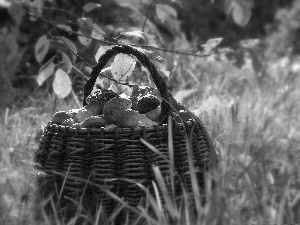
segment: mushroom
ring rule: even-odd
[[[98,128],[105,127],[107,124],[105,118],[104,120],[104,116],[93,116],[86,118],[82,123],[82,127],[85,128]]]
[[[97,91],[93,94],[88,96],[86,99],[87,106],[84,107],[87,109],[87,110],[92,112],[94,116],[103,114],[103,109],[106,103],[111,99],[117,97],[119,97],[119,95],[111,90],[103,90],[101,91]]]
[[[82,123],[75,123],[71,126],[74,128],[81,128],[82,127]]]
[[[146,126],[150,126],[158,124],[144,115],[141,114],[137,111],[130,109],[131,107],[131,101],[125,98],[114,98],[107,102],[107,103],[104,107],[103,113],[105,118],[108,122],[110,124],[115,124],[119,127],[131,127]]]
[[[74,128],[81,128],[82,127],[82,123],[73,122],[75,121],[71,118],[66,120],[61,124],[64,126],[66,126]]]
[[[99,108],[98,106],[94,104],[95,105],[87,105],[79,109],[73,109],[69,111],[69,115],[70,114],[72,119],[76,122],[82,123],[86,118],[88,118],[92,116],[96,116],[100,115],[99,112]]]
[[[149,112],[145,113],[145,116],[154,121],[158,121],[159,116],[161,113],[161,106],[159,106],[153,110]]]
[[[67,126],[72,127],[74,124],[75,123],[73,119],[71,118],[64,120],[62,123],[63,126]]]
[[[76,119],[80,124],[82,122],[89,117],[94,116],[93,111],[89,111],[84,107],[80,108],[82,109],[77,110]]]
[[[101,106],[98,104],[90,104],[92,105],[87,105],[83,107],[83,108],[87,110],[87,111],[90,116],[96,116],[101,115],[103,110],[103,106]]]
[[[156,121],[158,118],[161,112],[160,102],[158,98],[157,97],[153,95],[148,94],[140,98],[137,104],[137,109],[140,114],[143,114],[152,120]]]
[[[103,110],[104,117],[108,123],[109,124],[115,123],[116,121],[116,115],[118,115],[122,112],[126,111],[126,110],[131,108],[132,105],[130,100],[125,98],[115,97],[107,102],[104,107]]]
[[[142,98],[140,97],[144,96],[149,93],[149,92],[151,88],[147,86],[143,86],[135,85],[132,88],[132,93],[130,97],[130,99],[132,102],[132,109],[137,110],[137,105],[139,98]]]
[[[71,115],[64,111],[61,111],[57,112],[53,115],[52,120],[53,123],[60,125],[66,120],[72,118]]]
[[[117,125],[113,124],[108,124],[110,125],[107,125],[106,124],[105,129],[113,129],[117,127]]]
[[[68,111],[68,113],[74,121],[76,124],[78,122],[77,115],[78,111],[82,109],[72,109]]]
[[[179,110],[179,112],[178,112],[181,119],[181,120],[186,121],[193,119],[193,117],[191,113],[187,110]]]
[[[148,127],[149,126],[157,125],[157,123],[153,121],[144,115],[143,115],[136,111],[134,110],[128,109],[125,111],[121,111],[117,114],[115,116],[116,125],[119,127],[133,127],[131,128],[142,126]]]
[[[156,88],[152,89],[151,92],[150,90],[148,94],[154,95],[155,96],[159,98],[161,98],[161,96],[159,90]]]
[[[81,123],[86,119],[90,117],[97,116],[103,114],[103,109],[106,103],[113,98],[118,97],[118,94],[110,90],[105,90],[103,91],[97,91],[93,94],[88,96],[86,100],[87,104],[87,105],[79,109],[74,109],[69,111],[69,113],[75,122]]]

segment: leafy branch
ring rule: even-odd
[[[122,32],[117,38],[113,37],[112,33],[96,22],[94,17],[89,13],[96,7],[96,3],[89,3],[83,6],[76,0],[76,3],[84,13],[82,18],[58,8],[58,10],[66,13],[77,19],[78,23],[68,20],[63,22],[70,24],[77,25],[80,29],[76,32],[66,25],[56,25],[45,16],[42,17],[29,11],[28,14],[50,26],[55,32],[54,36],[58,35],[58,39],[53,38],[49,40],[47,36],[40,38],[36,45],[36,57],[39,62],[42,62],[48,52],[51,41],[62,43],[73,56],[73,63],[75,63],[77,58],[90,68],[95,68],[89,62],[77,53],[77,48],[73,42],[64,36],[63,34],[76,35],[81,44],[87,47],[93,42],[104,45],[99,48],[95,57],[97,62],[101,55],[111,47],[117,45],[122,46],[129,45],[121,39],[125,39],[138,38],[139,42],[129,44],[143,52],[158,66],[158,71],[168,77],[169,72],[167,70],[165,60],[160,57],[155,51],[170,52],[168,53],[197,57],[206,57],[226,51],[227,50],[215,51],[215,47],[219,42],[210,43],[210,47],[206,48],[205,54],[198,54],[178,51],[161,48],[150,45],[147,37],[144,33],[145,25],[152,7],[157,1],[152,0],[147,12],[143,25],[143,31]],[[38,81],[40,85],[49,77],[55,73],[55,80],[58,87],[57,80],[62,79],[65,84],[72,85],[68,75],[73,67],[77,72],[81,70],[72,64],[70,67],[71,61],[65,53],[59,53],[64,57],[53,57],[45,64],[41,67],[38,77]],[[133,71],[135,64],[135,59],[129,56],[124,57],[120,60],[121,56],[117,55],[111,66],[112,77],[102,73],[98,74],[112,82],[115,85],[133,87],[126,80]],[[156,4],[156,12],[160,20],[169,19],[178,16],[173,8],[162,4]],[[58,88],[54,86],[54,81],[53,86],[54,91],[62,98],[69,94],[62,86]],[[92,35],[94,31],[97,35]],[[83,72],[79,74],[85,76]],[[101,34],[100,30],[105,32]],[[55,8],[50,9],[55,11]]]
[[[29,14],[42,21],[46,23],[56,30],[56,31],[59,35],[59,31],[63,31],[67,32],[71,34],[75,34],[78,36],[89,38],[92,40],[108,45],[127,45],[120,42],[118,42],[118,40],[110,35],[111,40],[115,40],[113,42],[111,41],[100,40],[89,36],[84,34],[78,34],[77,32],[70,30],[68,30],[58,27],[52,23],[47,19],[47,20],[39,16],[33,14],[29,12]],[[209,56],[219,54],[229,50],[225,49],[224,49],[220,51],[215,51],[210,53],[204,54],[198,54],[171,50],[153,46],[149,45],[131,44],[130,45],[134,47],[139,47],[151,50],[156,50],[164,52],[167,52],[175,54],[190,56],[199,57],[207,57]],[[85,59],[84,61],[80,56],[79,58],[85,63]],[[85,27],[85,28],[90,29],[89,27]],[[74,23],[70,21],[69,21],[70,23]],[[89,63],[86,64],[91,67],[93,67],[87,64]],[[64,21],[67,22],[69,22],[68,21]]]

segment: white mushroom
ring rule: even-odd
[[[53,115],[52,120],[53,123],[60,125],[66,120],[71,118],[71,115],[64,111],[61,111],[57,112]]]
[[[106,122],[106,121],[103,116],[93,116],[86,118],[82,123],[82,127],[85,128],[98,128],[105,127],[107,123]]]
[[[120,111],[118,115],[117,113],[115,116],[116,124],[118,127],[135,127],[144,126],[146,127],[156,125],[158,124],[147,117],[134,110],[129,109],[125,111]]]
[[[93,111],[89,111],[84,107],[80,109],[77,112],[76,116],[77,120],[80,124],[82,122],[87,118],[93,116],[94,116]]]

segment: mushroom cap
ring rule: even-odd
[[[103,111],[104,117],[109,124],[114,123],[115,123],[116,115],[120,114],[122,112],[126,111],[126,110],[131,108],[132,105],[130,100],[125,98],[117,97],[108,101],[105,105],[103,109]]]
[[[193,118],[190,113],[186,110],[180,110],[179,113],[179,115],[183,121],[187,121],[193,119]]]
[[[103,113],[103,109],[106,103],[113,98],[118,97],[119,97],[119,95],[111,90],[103,90],[101,91],[97,91],[90,95],[86,98],[87,106],[88,107],[93,107],[91,108],[95,111],[95,115],[100,115]]]
[[[159,90],[156,88],[152,89],[154,90],[149,91],[148,95],[149,94],[153,95],[159,98],[161,97]]]
[[[177,112],[173,110],[171,113],[171,116],[176,122],[181,123],[185,121],[188,121],[194,119],[192,115],[189,111],[185,110],[181,110],[177,111]]]
[[[82,127],[82,123],[75,123],[71,126],[74,128],[81,128]]]
[[[119,95],[111,90],[101,90],[103,91],[98,90],[100,91],[95,91],[93,94],[89,95],[86,99],[86,101],[88,105],[93,103],[96,102],[100,102],[104,100],[108,101],[113,98],[118,97]]]
[[[52,122],[57,124],[59,125],[61,124],[66,120],[71,118],[71,115],[64,111],[61,111],[57,112],[53,115],[52,120]]]
[[[83,122],[86,118],[93,116],[94,116],[93,113],[94,112],[89,111],[84,107],[82,107],[82,108],[78,110],[76,116],[77,120],[75,120],[79,122],[79,123]]]
[[[95,116],[100,115],[103,113],[103,109],[104,105],[92,103],[92,104],[84,106],[83,108],[85,108],[91,116]]]
[[[143,126],[147,127],[155,125],[158,125],[158,123],[152,120],[146,116],[141,114],[140,113],[139,120],[139,126]]]
[[[158,121],[159,116],[161,113],[161,106],[159,106],[153,110],[149,112],[145,113],[145,117],[146,116],[150,119],[154,121]]]
[[[77,115],[78,111],[82,110],[80,109],[72,109],[68,111],[68,113],[74,121],[76,124],[78,122]]]
[[[153,121],[144,115],[143,115],[136,111],[134,110],[128,109],[125,111],[121,112],[115,116],[116,124],[119,127],[133,127],[131,128],[142,126],[146,126],[144,127],[150,126],[157,125],[157,123]]]
[[[106,124],[105,129],[113,129],[117,127],[117,125],[113,124],[108,124],[110,125],[107,125]]]
[[[71,118],[67,119],[62,122],[62,125],[72,127],[74,124],[75,123],[73,119]]]
[[[137,109],[139,113],[144,114],[151,111],[155,109],[159,106],[160,106],[160,102],[158,98],[156,96],[148,94],[140,98],[137,104]]]
[[[149,92],[154,90],[154,89],[148,86],[144,86],[134,85],[132,89],[132,96],[139,97],[144,96],[149,93]]]
[[[132,88],[132,93],[130,97],[130,98],[132,102],[132,109],[137,110],[137,107],[138,101],[141,97],[146,95],[150,93],[149,92],[154,90],[154,88],[148,86],[144,86],[134,85]]]
[[[139,118],[138,118],[140,114],[137,111],[129,109],[128,110],[121,112],[115,116],[115,122],[118,127],[137,127],[139,126],[138,121],[139,123]]]
[[[104,116],[93,116],[86,118],[82,123],[82,127],[85,128],[98,128],[105,127],[107,124],[105,118],[104,120]]]

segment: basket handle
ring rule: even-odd
[[[170,114],[170,105],[168,104],[169,100],[169,93],[167,89],[167,86],[165,82],[158,72],[152,61],[145,54],[138,50],[130,46],[126,45],[120,46],[115,46],[111,49],[107,50],[99,59],[97,64],[93,67],[90,78],[87,82],[84,87],[84,95],[83,106],[87,105],[86,99],[91,93],[95,84],[97,78],[99,74],[104,67],[106,65],[110,58],[120,53],[131,55],[135,56],[143,66],[147,68],[150,73],[155,84],[160,93],[163,100],[161,104],[161,113],[159,117],[160,125],[167,123],[169,112]]]

